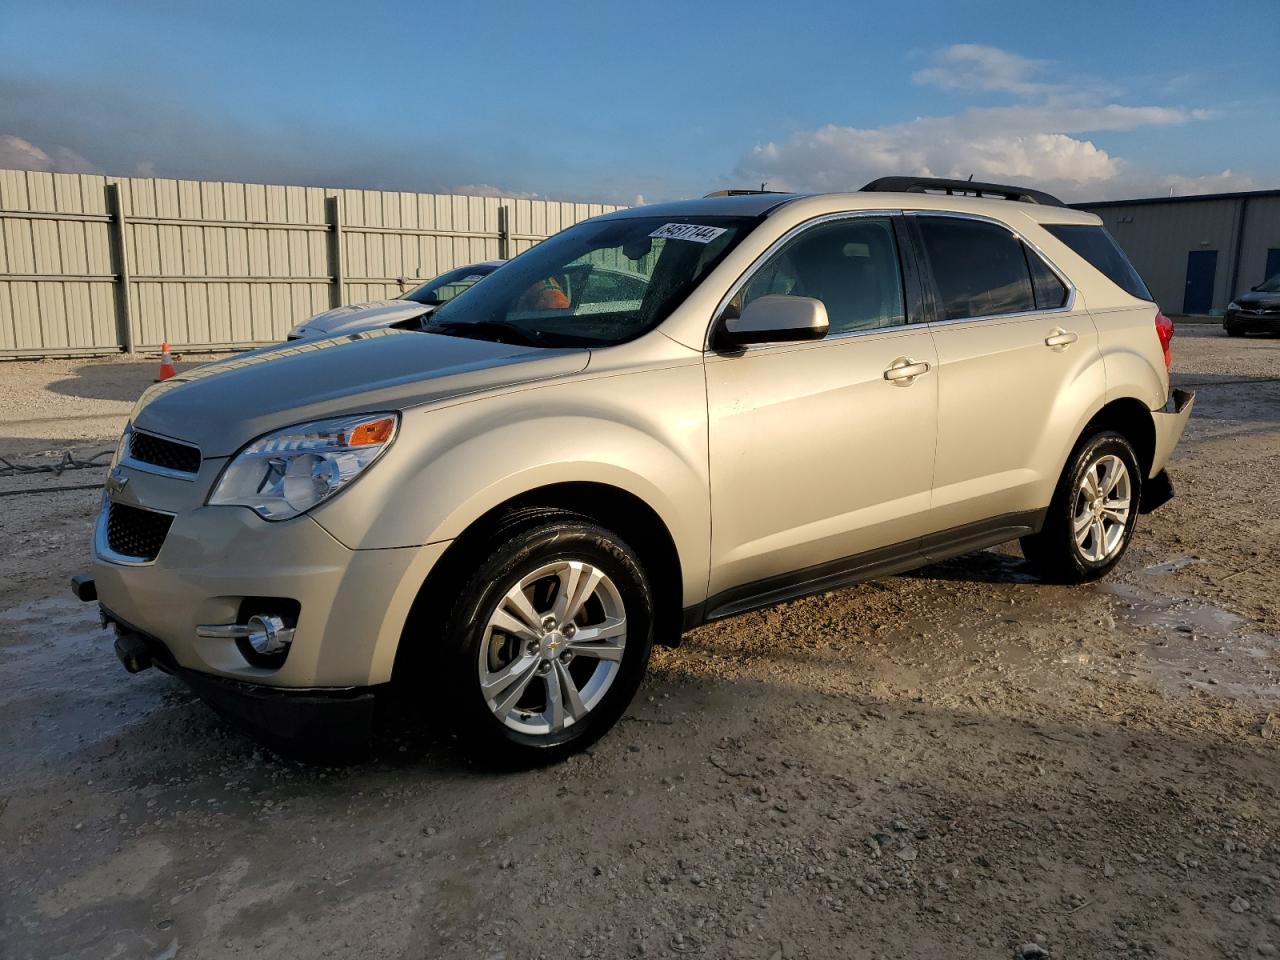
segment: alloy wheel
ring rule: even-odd
[[[487,622],[479,652],[478,673],[481,690],[490,710],[506,727],[525,734],[554,735],[582,720],[600,703],[618,675],[626,644],[627,622],[622,598],[612,579],[598,567],[579,560],[564,560],[546,564],[525,575],[502,596]]]
[[[1082,556],[1090,562],[1101,563],[1114,555],[1123,547],[1132,508],[1131,497],[1132,484],[1129,469],[1121,458],[1111,453],[1096,460],[1084,471],[1076,491],[1073,515],[1073,532],[1076,544]]]

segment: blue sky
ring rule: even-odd
[[[807,189],[853,189],[876,175],[908,173],[996,178],[1049,187],[1074,200],[1280,187],[1279,3],[1275,0],[1045,3],[902,1],[887,4],[710,2],[346,3],[0,2],[0,166],[181,177],[541,196],[626,202],[694,195],[732,184]]]

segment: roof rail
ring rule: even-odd
[[[860,189],[865,192],[942,192],[948,195],[973,196],[984,198],[991,197],[1015,201],[1062,207],[1066,205],[1061,200],[1045,192],[1023,187],[953,179],[917,177],[893,176],[875,179]]]
[[[781,194],[785,191],[777,191],[761,189],[726,189],[711,192],[703,196],[709,198],[731,196],[763,195],[766,194]]]

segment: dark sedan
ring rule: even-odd
[[[1253,332],[1280,333],[1280,274],[1276,274],[1230,303],[1224,316],[1223,326],[1228,335],[1239,336]]]

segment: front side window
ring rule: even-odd
[[[817,225],[798,234],[757,270],[730,303],[730,308],[739,311],[757,297],[774,294],[810,297],[822,301],[827,310],[830,335],[904,324],[905,320],[902,278],[897,249],[890,220],[882,218],[856,218]]]
[[[635,338],[660,324],[756,225],[758,218],[713,216],[637,217],[580,222],[513,259],[482,284],[438,309],[422,327],[427,332],[541,346],[607,346]]]
[[[940,301],[943,319],[952,320],[995,316],[1036,310],[1036,299],[1022,242],[1008,230],[996,224],[959,218],[922,216],[917,218],[925,251]]]

